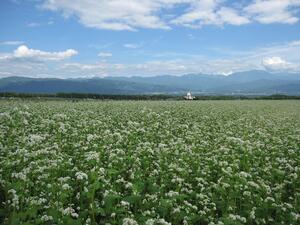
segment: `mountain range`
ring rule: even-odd
[[[264,95],[277,94],[300,95],[300,73],[273,73],[261,70],[251,70],[253,71],[238,72],[227,76],[221,75],[199,74],[188,74],[180,76],[164,75],[149,77],[138,76],[126,77],[121,76],[117,77],[93,78],[66,79],[46,78],[12,77],[0,78],[0,92],[35,93],[56,93],[60,92],[71,93],[86,93],[109,94],[183,94],[184,92],[191,91],[195,94],[213,94],[232,95],[237,94],[248,95]]]

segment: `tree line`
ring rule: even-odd
[[[158,94],[144,95],[146,94],[141,95],[135,94],[137,95],[131,95],[109,94],[104,94],[82,93],[63,93],[47,94],[25,93],[1,92],[0,95],[1,98],[19,98],[23,99],[38,98],[61,99],[77,100],[82,99],[87,99],[110,100],[184,100],[183,96],[179,95],[170,95]],[[287,95],[278,94],[274,95],[257,96],[245,95],[201,95],[195,96],[195,100],[242,100],[255,99],[259,100],[260,99],[272,100],[295,99],[300,99],[300,96],[293,96]]]

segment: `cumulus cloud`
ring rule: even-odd
[[[253,3],[244,8],[244,11],[254,20],[264,24],[279,23],[293,24],[297,22],[299,20],[294,9],[295,7],[299,7],[300,5],[300,0],[255,0]]]
[[[61,12],[66,17],[74,16],[85,26],[99,29],[120,30],[129,30],[134,31],[141,28],[160,29],[171,29],[173,25],[195,28],[199,28],[205,25],[215,25],[220,26],[228,24],[238,26],[250,23],[257,22],[265,24],[276,23],[283,23],[292,24],[298,22],[297,11],[300,6],[300,0],[262,0],[244,1],[239,4],[235,4],[227,0],[125,0],[116,0],[112,1],[104,0],[44,0],[42,6],[44,9]],[[182,10],[173,10],[179,5]]]
[[[269,58],[264,58],[263,61],[263,65],[286,65],[287,63],[286,61],[279,57],[267,57]]]
[[[271,70],[281,70],[292,69],[294,67],[292,63],[286,61],[280,57],[274,56],[276,57],[269,57],[263,58],[262,63],[262,64],[266,69]]]
[[[161,9],[171,4],[182,2],[182,0],[171,0],[169,4],[167,0],[126,0],[128,1],[120,0],[116,0],[112,1],[102,0],[48,0],[43,3],[43,8],[55,11],[61,11],[65,17],[68,17],[74,15],[78,17],[80,22],[86,26],[95,28],[115,30],[134,30],[137,28],[152,28],[169,29],[168,25],[157,15]]]
[[[103,58],[107,58],[112,56],[112,53],[108,52],[102,52],[98,53],[98,56]]]
[[[0,57],[0,59],[7,59],[5,60],[14,59],[31,59],[57,61],[66,59],[78,54],[77,50],[71,49],[67,49],[66,51],[58,52],[49,52],[33,49],[28,48],[26,45],[20,45],[14,52],[10,54],[6,54]]]
[[[248,51],[236,51],[230,52],[230,50],[218,49],[226,53],[220,58],[209,58],[202,55],[187,54],[172,52],[162,52],[158,56],[153,55],[149,60],[138,63],[120,63],[106,62],[103,58],[95,63],[84,63],[61,60],[72,56],[68,51],[58,52],[46,52],[39,50],[31,49],[27,47],[21,46],[11,53],[0,53],[0,77],[7,76],[25,76],[48,77],[70,78],[96,76],[130,76],[134,75],[149,76],[167,74],[180,75],[190,73],[220,74],[227,75],[233,72],[252,70],[256,69],[259,70],[264,69],[274,72],[279,71],[296,72],[300,72],[300,57],[299,53],[300,49],[300,40],[293,40],[295,41],[274,45],[270,45],[267,47],[256,48]]]
[[[237,25],[241,25],[250,23],[250,21],[247,17],[239,15],[239,13],[235,10],[231,8],[225,7],[223,7],[218,11],[216,13],[218,16],[219,23],[226,24]]]
[[[204,25],[222,25],[226,24],[237,25],[241,25],[249,23],[250,21],[246,16],[240,15],[238,11],[232,8],[226,7],[220,7],[220,1],[216,0],[207,0],[203,1],[199,1],[196,5],[195,3],[192,8],[187,12],[171,21],[173,23],[178,25],[182,25],[188,27],[196,28],[200,27]]]

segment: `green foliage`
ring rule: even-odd
[[[297,100],[281,101],[94,101],[80,101],[74,105],[71,101],[9,100],[0,100],[0,224],[85,224],[89,225],[104,224],[165,224],[226,225],[248,224],[252,225],[265,224],[299,224],[300,198],[300,129],[300,104]]]

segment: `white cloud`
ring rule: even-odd
[[[254,2],[246,7],[245,7],[244,11],[254,20],[264,24],[279,23],[293,24],[297,22],[299,20],[293,7],[299,7],[300,5],[300,0],[255,0]]]
[[[216,12],[219,18],[219,23],[226,24],[237,25],[241,25],[250,23],[250,21],[247,17],[239,15],[239,13],[235,10],[231,8],[226,7],[222,7],[219,11]]]
[[[43,8],[55,11],[61,11],[65,17],[68,17],[74,15],[79,18],[79,21],[86,26],[100,29],[123,30],[134,30],[137,28],[154,28],[167,29],[169,28],[161,18],[156,14],[163,8],[167,7],[171,4],[182,2],[182,0],[174,0],[170,1],[162,0],[126,0],[128,1],[120,0],[116,0],[112,1],[102,0],[46,0],[43,5]]]
[[[31,59],[57,61],[66,59],[78,54],[77,50],[71,49],[67,49],[66,51],[58,52],[49,52],[33,49],[28,48],[26,45],[20,45],[14,52],[10,54],[5,54],[4,56],[0,57],[0,59],[7,59],[5,60],[14,59]]]
[[[233,71],[229,70],[231,71],[222,71],[218,74],[221,74],[225,76],[229,76],[229,75],[233,74]]]
[[[280,44],[275,44],[270,46],[258,48],[251,51],[247,53],[247,59],[255,59],[271,57],[275,56],[287,59],[292,62],[296,63],[300,61],[300,54],[299,56],[300,48],[300,41],[291,41],[293,42],[289,42]]]
[[[268,57],[264,58],[263,57],[262,64],[267,70],[291,70],[295,69],[296,65],[294,65],[291,63],[286,61],[280,57],[276,56],[272,57]]]
[[[1,42],[0,45],[20,45],[24,43],[23,41],[3,41],[5,42]]]
[[[199,27],[203,24],[215,24],[217,19],[216,17],[217,17],[214,11],[218,5],[218,4],[217,0],[206,0],[204,1],[198,1],[198,2],[191,5],[188,11],[176,18],[171,21],[172,23],[191,27]]]
[[[140,28],[153,29],[171,29],[174,24],[194,28],[199,28],[205,25],[215,25],[220,26],[228,24],[238,26],[250,23],[257,22],[265,24],[276,23],[283,23],[292,24],[296,23],[300,19],[296,16],[300,6],[300,0],[263,0],[243,1],[238,4],[228,0],[125,0],[115,0],[113,1],[105,0],[44,0],[42,6],[43,9],[61,12],[64,17],[69,17],[73,16],[78,19],[80,23],[86,26],[99,29],[120,30],[128,30],[135,31]],[[176,6],[180,6],[181,10],[173,10]]]
[[[176,18],[171,22],[178,25],[182,25],[188,27],[196,28],[200,27],[204,25],[225,25],[223,24],[240,25],[250,23],[250,21],[246,16],[240,15],[238,11],[233,8],[225,7],[221,7],[221,1],[217,0],[203,0],[205,1],[200,1],[196,4],[194,4],[190,10],[184,14]]]
[[[289,43],[289,46],[300,46],[300,40],[295,40],[297,41],[293,41]]]
[[[106,67],[104,62],[100,62],[102,63],[89,64],[77,63],[67,63],[63,64],[61,68],[64,69],[79,69],[83,71],[96,70],[101,69],[105,69]]]
[[[82,63],[70,61],[66,62],[62,60],[72,56],[72,54],[64,52],[46,52],[39,50],[30,49],[27,47],[20,47],[11,53],[0,53],[0,76],[23,76],[52,77],[69,78],[99,76],[130,76],[135,75],[146,76],[150,76],[166,74],[180,75],[190,73],[220,74],[227,75],[233,72],[257,69],[262,69],[269,70],[273,72],[277,71],[300,72],[300,40],[295,40],[290,42],[267,46],[253,49],[249,51],[234,51],[219,49],[219,51],[225,52],[222,58],[208,58],[207,56],[172,52],[161,53],[161,55],[153,55],[152,59],[139,63],[118,63],[106,62],[101,59],[95,63]]]
[[[176,60],[162,61],[157,60],[155,61],[150,61],[143,63],[131,64],[113,63],[99,62],[91,64],[75,63],[67,63],[63,64],[60,68],[61,74],[68,73],[75,74],[78,76],[111,76],[122,75],[126,76],[139,75],[146,76],[166,74],[173,74],[177,75],[187,73],[185,72],[192,68],[185,67],[187,66],[184,63]]]
[[[267,46],[258,47],[251,50],[245,51],[240,51],[232,50],[224,48],[217,48],[213,50],[219,53],[223,54],[223,57],[233,61],[232,68],[228,68],[234,72],[242,70],[246,70],[259,69],[274,71],[300,72],[300,54],[299,56],[300,48],[300,40],[294,40],[294,41],[283,43],[271,44]]]
[[[112,55],[112,53],[108,52],[101,52],[97,54],[99,55],[97,56],[105,58],[113,56]]]
[[[300,48],[300,40],[295,40],[290,42],[267,46],[253,49],[249,51],[240,51],[242,52],[235,51],[230,53],[230,50],[226,50],[220,49],[220,51],[229,53],[222,58],[216,59],[210,59],[205,56],[201,55],[177,53],[168,52],[163,54],[163,52],[156,56],[160,60],[154,60],[136,64],[117,64],[102,63],[102,70],[106,69],[104,74],[113,75],[146,75],[144,76],[167,74],[174,74],[176,75],[188,73],[198,73],[200,72],[210,74],[222,74],[227,75],[234,72],[258,69],[259,70],[265,69],[268,70],[284,70],[290,72],[300,72],[300,54],[299,56]],[[99,70],[99,64],[90,64],[85,68],[90,68],[98,65]],[[266,62],[263,65],[262,61]],[[278,58],[274,57],[276,54]],[[170,58],[174,58],[171,61]],[[271,65],[266,65],[274,63]]]
[[[0,77],[2,77],[11,76],[12,74],[10,72],[0,71]]]
[[[286,65],[287,63],[287,62],[279,57],[267,57],[269,58],[264,58],[262,62],[263,62],[263,65],[273,66],[274,65]]]
[[[127,43],[123,45],[125,48],[129,48],[133,49],[140,48],[142,45],[142,43],[134,44],[136,43]]]

